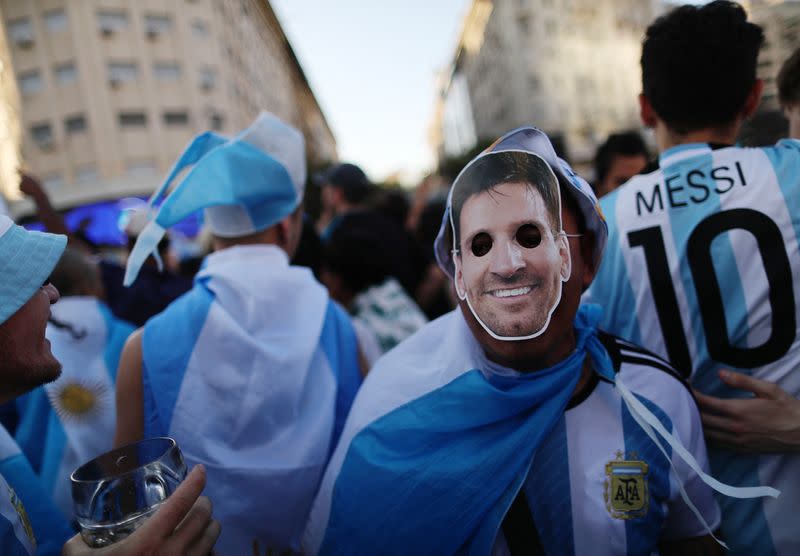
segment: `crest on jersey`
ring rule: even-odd
[[[634,519],[646,515],[648,511],[649,499],[647,476],[649,465],[645,462],[637,459],[637,454],[633,452],[625,454],[619,450],[616,455],[616,459],[607,463],[605,467],[604,498],[606,507],[612,517],[618,519]]]
[[[33,529],[29,517],[21,500],[10,486],[7,486],[8,493],[10,502],[17,514],[22,524],[25,533],[32,546],[36,547],[36,541]]]

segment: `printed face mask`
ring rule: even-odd
[[[544,332],[561,297],[562,283],[569,279],[571,268],[570,252],[566,234],[562,231],[559,183],[545,160],[536,155],[522,151],[500,151],[486,154],[477,158],[460,173],[453,186],[450,219],[454,240],[455,286],[460,299],[465,300],[474,317],[493,338],[501,340],[521,340],[533,338]]]

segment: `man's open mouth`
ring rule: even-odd
[[[491,296],[499,298],[503,298],[516,297],[526,295],[532,290],[532,286],[522,286],[517,288],[501,289],[493,290],[488,292]]]

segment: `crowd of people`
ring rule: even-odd
[[[121,223],[130,240],[124,265],[101,257],[84,235],[69,231],[34,176],[22,175],[21,190],[34,200],[47,232],[31,232],[0,215],[0,553],[5,554],[497,554],[614,555],[681,554],[791,555],[800,553],[800,537],[792,517],[800,492],[800,142],[800,90],[800,50],[786,61],[776,81],[788,124],[776,144],[761,144],[742,128],[755,123],[764,84],[755,73],[764,35],[737,3],[720,1],[676,7],[650,24],[642,43],[641,120],[655,132],[656,159],[637,132],[614,133],[597,151],[593,185],[574,172],[545,133],[531,125],[508,131],[447,182],[427,178],[409,201],[402,192],[376,187],[359,167],[345,162],[309,177],[302,133],[266,111],[233,138],[206,132],[193,139],[148,203],[131,211]],[[116,447],[163,435],[176,439],[191,472],[176,491],[130,536],[105,548],[89,548],[73,521],[70,476],[79,465]],[[202,210],[209,253],[188,274],[171,260],[168,229]],[[303,202],[311,191],[322,200],[319,218],[311,219]]]

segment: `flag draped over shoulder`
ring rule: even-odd
[[[60,555],[63,545],[74,533],[61,512],[52,504],[49,494],[43,487],[27,460],[14,440],[4,428],[0,426],[0,476],[7,485],[0,485],[0,501],[0,515],[12,524],[16,524],[14,528],[15,536],[21,545],[37,547],[34,553],[40,556]],[[5,523],[0,520],[0,553],[6,554],[6,542],[11,540],[5,527]],[[13,544],[9,543],[14,547],[10,554],[26,554]],[[10,512],[9,504],[16,514],[17,518]],[[25,536],[19,534],[20,525]],[[9,493],[7,486],[14,491]]]
[[[233,246],[210,255],[197,277],[195,288],[146,324],[143,336],[143,375],[146,435],[170,435],[178,441],[188,465],[203,463],[209,476],[206,494],[214,501],[214,514],[224,527],[216,549],[222,554],[250,554],[256,546],[278,552],[299,549],[300,537],[315,493],[337,435],[337,422],[342,423],[359,384],[356,339],[345,313],[328,299],[327,292],[306,268],[289,266],[286,254],[275,245]]]
[[[533,373],[505,376],[481,372],[482,355],[459,311],[448,314],[421,331],[381,360],[362,388],[325,477],[306,531],[305,549],[311,553],[342,554],[357,546],[361,553],[404,554],[490,554],[500,523],[521,486],[537,449],[562,414],[577,383],[588,355],[599,372],[612,373],[610,360],[595,334],[600,309],[593,306],[580,309],[575,322],[577,346],[571,355],[556,366]]]
[[[62,372],[57,380],[35,390],[19,399],[17,405],[21,419],[14,436],[55,503],[68,519],[72,517],[72,502],[69,476],[78,467],[87,461],[113,448],[116,419],[114,382],[122,346],[135,327],[114,317],[108,308],[95,298],[76,296],[63,298],[50,309],[55,321],[49,324],[46,332],[53,354],[62,364]]]

